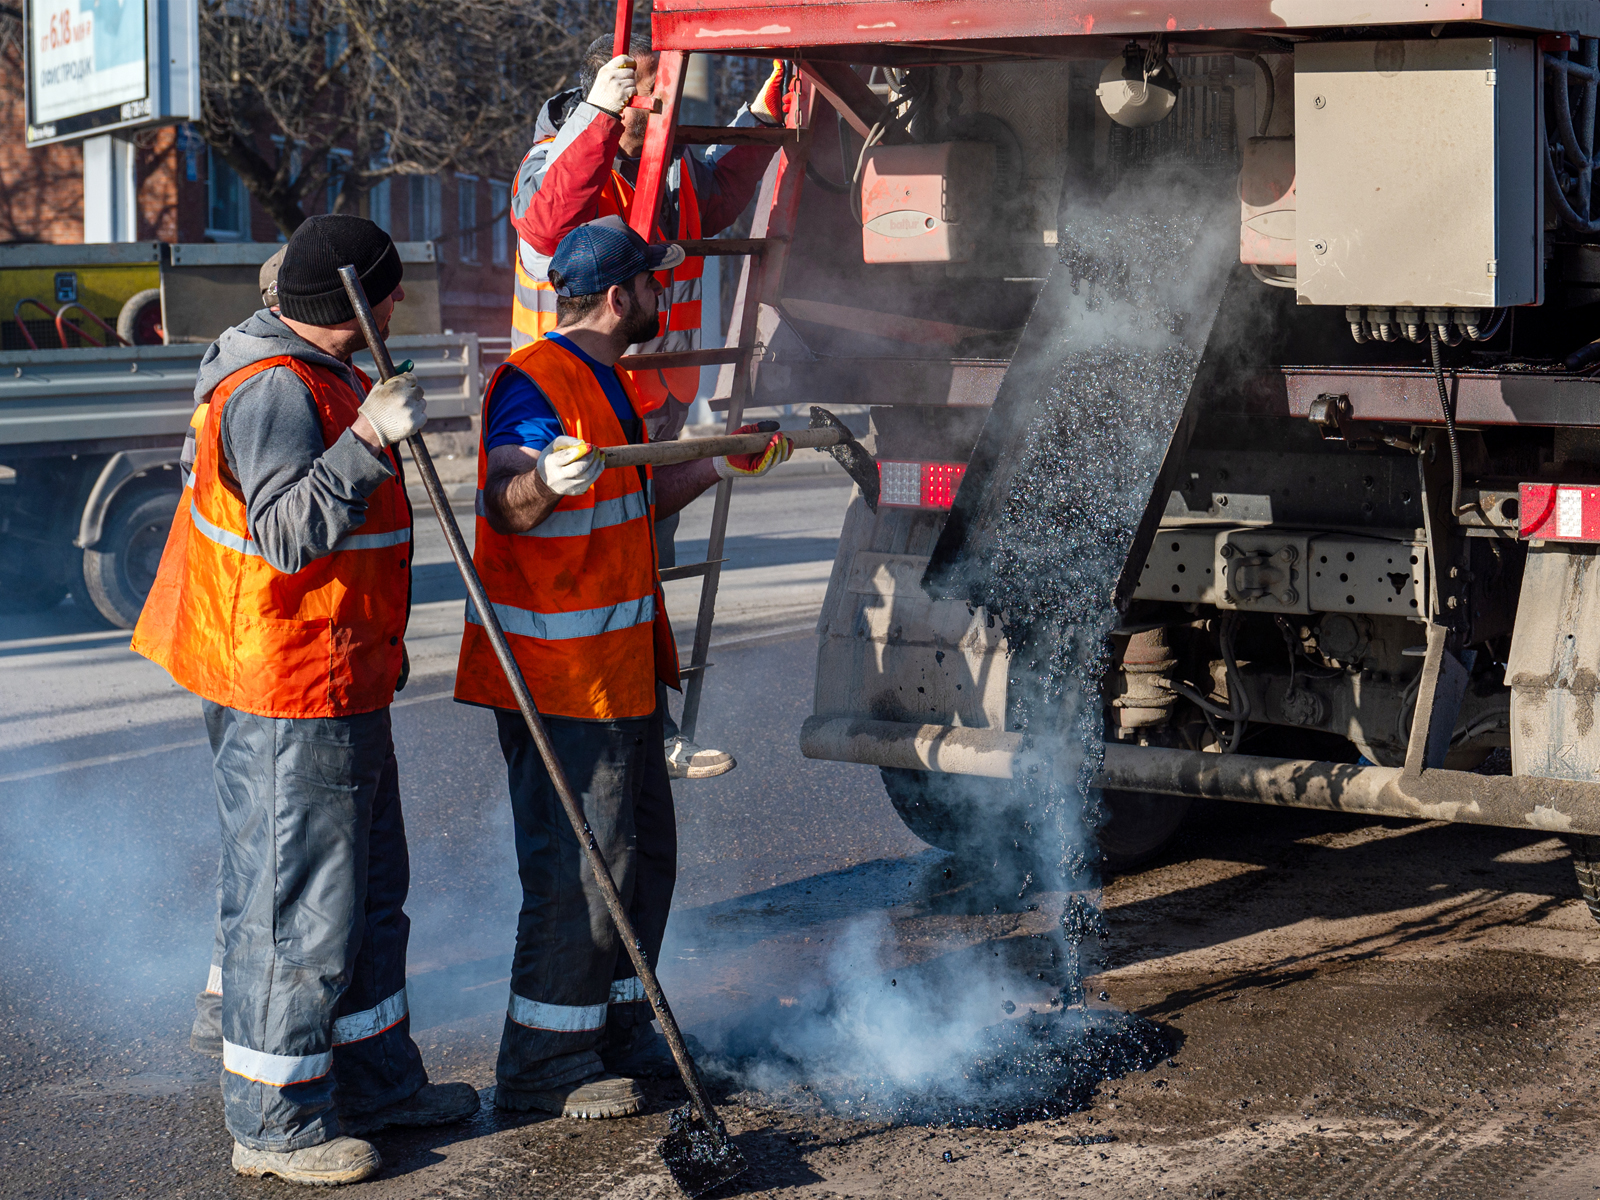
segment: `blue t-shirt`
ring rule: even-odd
[[[512,370],[503,372],[490,394],[484,444],[486,452],[502,445],[515,445],[539,452],[564,432],[560,420],[543,392],[523,372]],[[559,333],[550,333],[545,337],[572,354],[589,367],[605,392],[629,442],[640,441],[640,421],[630,404],[614,369],[600,364]]]

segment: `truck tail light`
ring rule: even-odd
[[[961,463],[932,462],[880,461],[880,503],[887,506],[947,510],[951,508],[967,466]]]
[[[1519,526],[1521,538],[1581,542],[1600,542],[1600,487],[1584,485],[1563,485],[1544,483],[1522,483],[1519,490]]]

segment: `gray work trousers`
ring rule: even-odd
[[[238,1142],[253,1149],[291,1152],[338,1137],[338,1114],[367,1113],[404,1099],[427,1083],[420,1055],[410,1036],[404,977],[409,923],[403,908],[409,885],[409,865],[388,710],[342,718],[276,719],[203,703],[212,750],[223,842],[220,898],[223,1061],[222,1088],[227,1128]]]
[[[519,712],[496,710],[500,744],[507,763],[520,879],[523,890],[508,1009],[497,1065],[497,1083],[503,1094],[544,1090],[578,1082],[602,1072],[600,1050],[604,1039],[622,1045],[652,1016],[639,979],[621,942],[593,874]],[[652,967],[658,959],[675,882],[676,826],[659,713],[651,717],[617,722],[545,718],[553,744]]]

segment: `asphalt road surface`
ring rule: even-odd
[[[926,1197],[1469,1197],[1587,1198],[1597,1195],[1600,928],[1577,899],[1565,845],[1536,834],[1215,805],[1193,808],[1178,839],[1157,861],[1109,883],[1103,897],[1110,929],[1090,992],[1096,1006],[1135,1012],[1159,1026],[1170,1052],[1154,1067],[1104,1081],[1079,1112],[1006,1130],[887,1125],[830,1115],[752,1076],[719,1082],[721,1110],[752,1168],[720,1195]],[[213,1062],[187,1050],[193,996],[206,976],[217,849],[213,797],[196,702],[70,602],[50,613],[0,624],[0,1197],[280,1197],[294,1188],[232,1177]],[[795,739],[810,706],[815,620],[848,490],[834,477],[793,476],[739,487],[701,736],[738,755],[734,774],[679,787],[680,881],[661,976],[684,1023],[714,1046],[738,1023],[767,1019],[776,1033],[820,991],[1027,952],[1052,910],[999,903],[981,869],[927,848],[902,828],[871,768],[802,760]],[[395,707],[395,726],[413,859],[412,1025],[433,1078],[491,1086],[517,902],[504,776],[489,717],[447,699],[463,604],[438,538],[420,522],[412,682]],[[482,1115],[460,1128],[376,1135],[386,1169],[352,1194],[373,1197],[663,1197],[675,1194],[653,1149],[678,1090],[653,1083],[646,1115],[607,1123]],[[708,520],[709,501],[685,513],[679,561],[692,560]],[[925,1015],[910,1008],[877,1035],[917,1043]],[[686,644],[694,593],[675,584],[668,600]],[[470,486],[458,485],[458,513],[470,515]]]

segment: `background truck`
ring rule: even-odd
[[[193,387],[203,351],[219,333],[261,307],[257,272],[278,244],[168,245],[154,242],[103,246],[0,246],[0,295],[15,314],[4,322],[6,350],[0,351],[0,612],[42,612],[70,593],[115,626],[133,627],[154,577],[182,486],[179,456],[194,408]],[[400,243],[408,299],[396,308],[390,344],[397,360],[412,358],[429,397],[429,432],[466,430],[478,408],[481,387],[476,334],[442,334],[433,243]],[[356,361],[371,374],[370,355]]]
[[[729,413],[814,398],[871,405],[883,501],[850,505],[821,621],[813,713],[800,738],[807,756],[876,765],[905,824],[932,845],[953,848],[1029,837],[1011,796],[1031,745],[1019,722],[1006,612],[986,612],[975,581],[1039,448],[1036,421],[1054,362],[1052,330],[1073,308],[1079,282],[1057,235],[1078,211],[1109,211],[1147,175],[1177,164],[1226,188],[1236,219],[1217,311],[1193,387],[1153,422],[1143,513],[1118,576],[1104,580],[1120,615],[1103,692],[1102,845],[1113,868],[1156,852],[1196,797],[1496,824],[1569,834],[1591,908],[1600,807],[1595,703],[1600,687],[1600,382],[1600,205],[1594,198],[1600,3],[1482,0],[1282,5],[1174,0],[1148,12],[1128,5],[839,2],[732,5],[710,0],[656,0],[657,47],[787,56],[814,105],[768,182],[806,171],[781,279],[748,265],[740,295],[760,302],[757,353],[746,394],[724,388]],[[1100,431],[1087,419],[1052,451],[1093,457]]]

